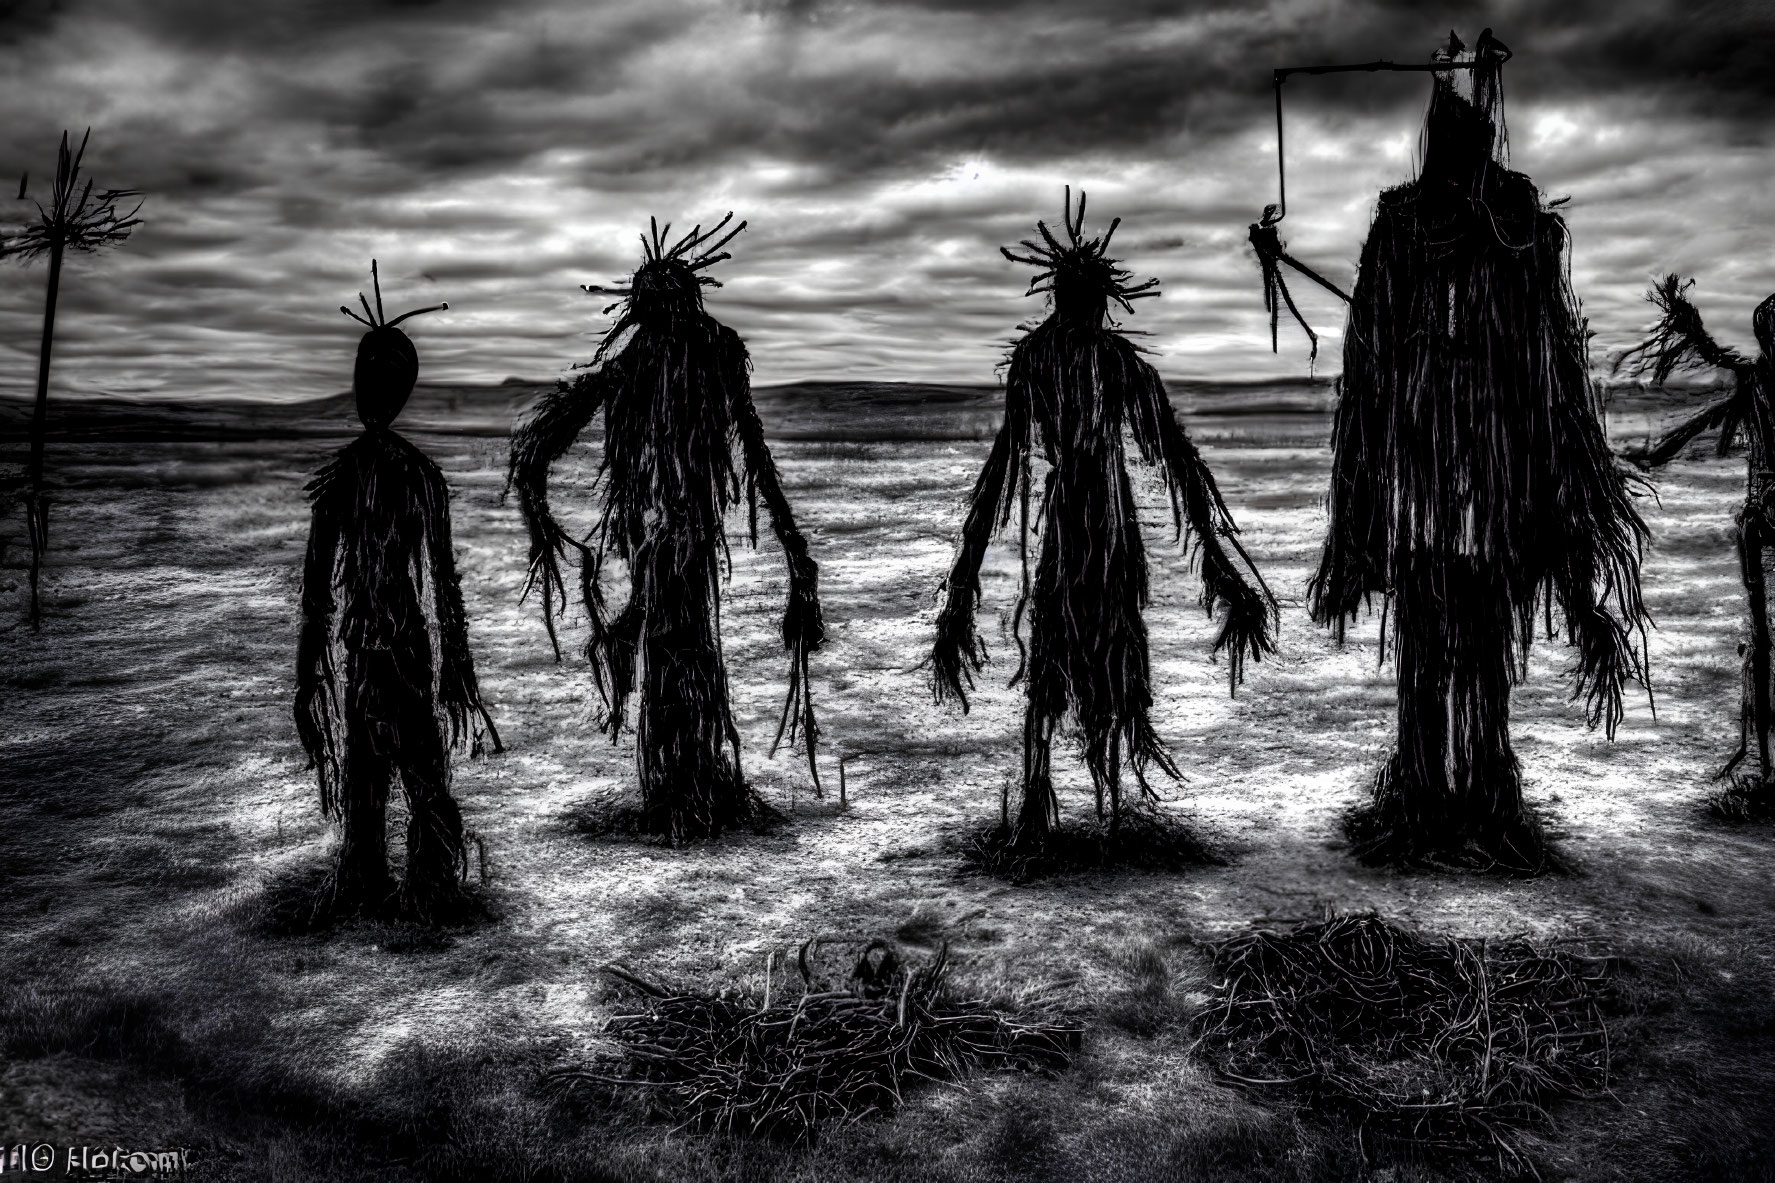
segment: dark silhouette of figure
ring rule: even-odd
[[[322,909],[335,914],[378,913],[395,892],[385,849],[386,807],[391,784],[398,779],[409,810],[405,869],[396,901],[402,914],[424,921],[448,919],[462,904],[465,852],[462,819],[448,788],[447,747],[461,741],[478,713],[495,752],[502,749],[479,695],[452,549],[448,487],[437,465],[390,427],[416,384],[418,362],[412,342],[395,326],[424,309],[384,322],[378,280],[375,311],[361,295],[366,317],[341,309],[370,328],[360,341],[352,383],[363,432],[334,457],[307,487],[314,510],[303,580],[295,717],[303,745],[318,770],[323,811],[340,822],[342,836]]]
[[[1469,99],[1448,72],[1436,73],[1418,178],[1381,194],[1352,297],[1334,431],[1329,533],[1308,597],[1313,618],[1338,632],[1377,593],[1387,600],[1398,683],[1398,746],[1376,780],[1372,804],[1352,815],[1348,828],[1358,855],[1374,862],[1434,861],[1535,872],[1549,862],[1544,836],[1524,804],[1508,727],[1510,690],[1523,674],[1538,614],[1552,633],[1555,601],[1577,656],[1575,694],[1588,694],[1589,722],[1615,734],[1626,680],[1641,677],[1645,612],[1639,590],[1639,562],[1646,531],[1606,442],[1588,369],[1585,327],[1568,281],[1566,228],[1526,176],[1503,166],[1501,67],[1509,52],[1486,31],[1476,47]]]
[[[604,728],[616,740],[638,679],[641,688],[635,729],[643,830],[675,840],[707,836],[759,819],[764,807],[743,778],[719,638],[720,580],[726,550],[725,513],[745,492],[754,546],[760,498],[788,565],[789,588],[781,635],[790,657],[790,687],[776,741],[801,733],[817,791],[816,726],[808,683],[808,655],[824,641],[816,565],[794,521],[750,393],[748,354],[741,338],[705,311],[701,288],[719,283],[697,273],[730,256],[721,250],[746,224],[725,232],[731,213],[706,233],[700,226],[668,246],[669,225],[643,236],[644,259],[626,288],[604,289],[626,297],[590,368],[546,395],[513,438],[508,486],[516,489],[530,536],[530,586],[540,587],[544,622],[559,659],[555,622],[567,599],[559,563],[572,548],[581,558],[581,596],[591,632],[585,650],[605,707]],[[576,540],[557,523],[548,501],[549,472],[602,409],[605,419],[601,516],[590,540]],[[612,620],[606,614],[600,575],[607,552],[629,566],[630,597]],[[743,464],[733,464],[736,439]]]
[[[931,657],[935,695],[968,706],[966,693],[987,655],[975,627],[981,562],[992,535],[1018,510],[1023,583],[1012,626],[1024,659],[1010,681],[1027,683],[1021,806],[1009,836],[1012,847],[1040,848],[1058,823],[1058,804],[1049,773],[1053,733],[1069,711],[1077,723],[1101,818],[1107,805],[1112,831],[1121,819],[1124,760],[1146,799],[1154,797],[1144,775],[1149,762],[1176,778],[1178,769],[1148,720],[1152,699],[1144,610],[1148,597],[1147,563],[1125,460],[1124,429],[1131,431],[1144,459],[1162,471],[1179,534],[1192,532],[1201,564],[1205,609],[1227,608],[1213,652],[1227,651],[1231,684],[1239,682],[1244,659],[1272,652],[1275,604],[1236,537],[1238,532],[1211,473],[1174,414],[1160,377],[1108,317],[1111,300],[1132,312],[1132,300],[1156,294],[1157,279],[1129,286],[1130,274],[1105,255],[1119,218],[1102,238],[1083,241],[1084,193],[1075,218],[1067,189],[1063,243],[1038,221],[1041,244],[1026,240],[1022,256],[1003,248],[1006,259],[1039,268],[1029,290],[1051,292],[1052,313],[1013,346],[1005,383],[1006,416],[973,491],[959,552],[948,577]],[[1031,459],[1038,435],[1048,471],[1038,515],[1041,546],[1032,587],[1029,572]],[[1025,651],[1019,628],[1027,610],[1031,637]]]
[[[1775,724],[1767,595],[1768,564],[1775,537],[1775,403],[1775,294],[1766,299],[1754,310],[1751,324],[1761,353],[1754,360],[1716,342],[1707,331],[1699,311],[1685,295],[1688,284],[1673,273],[1654,287],[1649,297],[1663,315],[1648,339],[1624,353],[1617,362],[1662,384],[1679,368],[1719,368],[1733,375],[1733,391],[1690,417],[1635,460],[1648,470],[1667,464],[1691,441],[1708,430],[1719,429],[1717,453],[1724,457],[1742,435],[1747,445],[1746,498],[1736,518],[1736,539],[1750,622],[1750,640],[1744,651],[1739,744],[1718,775],[1731,777],[1755,744],[1757,767],[1755,776],[1739,776],[1720,804],[1730,813],[1775,817],[1775,770],[1771,761],[1771,727]]]

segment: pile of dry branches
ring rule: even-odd
[[[900,1105],[904,1086],[918,1080],[951,1081],[979,1068],[1050,1071],[1066,1067],[1081,1040],[1082,1024],[1054,1016],[1026,1022],[998,1012],[982,1001],[954,999],[947,990],[947,947],[921,968],[902,968],[894,951],[878,941],[863,953],[848,990],[820,990],[808,969],[808,946],[801,953],[804,992],[773,1000],[768,986],[762,1001],[670,991],[617,966],[606,968],[640,994],[640,1010],[611,1018],[605,1034],[621,1046],[621,1056],[606,1063],[554,1072],[558,1088],[588,1083],[622,1088],[640,1086],[655,1113],[699,1130],[810,1142],[822,1124],[854,1122]]]
[[[1337,916],[1298,925],[1289,934],[1255,930],[1209,947],[1221,981],[1217,1001],[1198,1018],[1200,1039],[1224,1080],[1239,1087],[1282,1087],[1309,1104],[1343,1111],[1366,1130],[1421,1147],[1457,1153],[1493,1152],[1518,1167],[1527,1165],[1512,1131],[1551,1122],[1546,1105],[1557,1099],[1595,1096],[1607,1090],[1611,1048],[1603,1014],[1609,960],[1538,948],[1521,941],[1469,941],[1421,937],[1368,914]]]

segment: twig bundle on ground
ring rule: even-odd
[[[1537,873],[1556,863],[1526,801],[1509,731],[1510,690],[1526,676],[1528,653],[1538,625],[1574,648],[1574,697],[1586,700],[1589,722],[1613,736],[1624,715],[1624,686],[1644,679],[1646,613],[1638,572],[1647,530],[1633,503],[1628,479],[1610,452],[1588,363],[1586,326],[1569,282],[1569,233],[1528,176],[1506,167],[1501,70],[1509,52],[1486,31],[1473,51],[1470,95],[1440,74],[1433,85],[1419,176],[1382,193],[1352,296],[1334,429],[1328,531],[1319,569],[1308,584],[1310,613],[1342,638],[1347,625],[1379,596],[1398,679],[1398,746],[1375,780],[1372,800],[1346,826],[1358,855],[1373,862],[1451,864]],[[1453,38],[1440,60],[1455,62],[1464,48]]]
[[[1308,1104],[1344,1112],[1367,1131],[1425,1149],[1459,1153],[1496,1152],[1503,1161],[1525,1166],[1516,1131],[1551,1124],[1547,1106],[1557,1099],[1596,1096],[1608,1087],[1611,1050],[1603,1013],[1609,960],[1538,948],[1521,940],[1486,942],[1419,936],[1369,914],[1336,916],[1299,925],[1286,934],[1261,929],[1210,946],[1220,978],[1217,1001],[1198,1018],[1200,1041],[1224,1080],[1240,1088],[1282,1090]]]
[[[641,1010],[612,1018],[605,1033],[623,1048],[619,1062],[556,1072],[555,1083],[568,1088],[583,1082],[646,1088],[655,1112],[700,1130],[809,1142],[823,1124],[852,1122],[899,1107],[906,1087],[919,1080],[949,1081],[978,1069],[1055,1070],[1066,1067],[1080,1042],[1082,1025],[1059,1017],[1024,1020],[1002,1014],[980,1000],[956,1000],[947,989],[948,961],[946,948],[923,967],[901,971],[895,960],[884,960],[872,982],[857,977],[853,990],[808,991],[778,1000],[755,1000],[667,990],[613,966],[610,971],[635,987],[642,997]]]

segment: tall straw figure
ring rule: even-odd
[[[364,315],[341,309],[369,329],[360,340],[353,376],[356,409],[365,429],[306,486],[312,503],[312,524],[303,577],[295,718],[302,744],[318,771],[323,811],[341,824],[341,843],[320,909],[335,914],[378,913],[394,892],[401,914],[424,921],[449,919],[459,911],[466,865],[463,822],[448,787],[448,747],[466,738],[478,714],[494,752],[502,749],[478,689],[452,547],[448,486],[436,464],[391,428],[417,381],[417,351],[397,326],[412,316],[448,307],[442,304],[385,320],[374,261],[375,308],[360,294]],[[397,779],[409,810],[405,871],[397,891],[390,877],[385,844],[387,800]]]
[[[556,620],[567,600],[560,564],[571,550],[581,559],[580,596],[591,633],[584,649],[606,709],[604,725],[614,742],[622,729],[631,693],[640,690],[635,729],[643,830],[675,840],[707,836],[757,819],[763,807],[743,776],[719,635],[720,581],[726,550],[725,515],[743,497],[749,508],[750,536],[755,546],[760,499],[787,563],[789,584],[780,637],[789,656],[789,690],[776,740],[802,738],[817,792],[817,730],[808,682],[809,655],[824,642],[816,565],[781,486],[750,391],[748,353],[740,337],[705,311],[701,289],[719,282],[699,272],[730,256],[722,249],[746,224],[727,229],[730,213],[709,231],[698,227],[674,243],[656,222],[642,239],[644,259],[626,288],[608,289],[625,297],[591,368],[557,385],[513,437],[508,485],[517,491],[530,538],[530,587],[540,588],[543,619],[558,659]],[[587,540],[575,539],[556,519],[549,503],[549,472],[602,410],[605,417],[601,515]],[[612,553],[629,567],[629,596],[620,613],[608,616],[601,581],[604,560]]]
[[[1508,725],[1512,686],[1523,677],[1537,618],[1553,633],[1556,605],[1566,640],[1576,648],[1576,696],[1587,695],[1590,724],[1616,732],[1625,682],[1643,675],[1644,610],[1638,583],[1645,528],[1630,499],[1627,479],[1609,451],[1588,366],[1585,325],[1568,284],[1567,229],[1527,177],[1504,166],[1501,67],[1509,52],[1486,31],[1473,52],[1469,96],[1447,70],[1435,74],[1418,178],[1381,194],[1351,301],[1339,402],[1334,421],[1328,536],[1308,593],[1313,618],[1339,634],[1372,596],[1384,597],[1398,683],[1398,745],[1375,782],[1372,803],[1352,816],[1348,829],[1360,856],[1375,861],[1435,861],[1536,871],[1550,859],[1544,836],[1525,804]],[[1442,58],[1453,61],[1463,47],[1456,39]]]
[[[1038,221],[1039,242],[1025,240],[1021,254],[1002,248],[1006,259],[1038,268],[1029,291],[1051,293],[1051,314],[1014,345],[1005,378],[1005,418],[974,488],[958,554],[948,576],[930,661],[936,697],[968,708],[967,693],[987,656],[975,626],[982,560],[991,537],[1017,513],[1023,583],[1012,624],[1023,659],[1010,681],[1027,685],[1020,806],[1008,836],[1011,849],[1039,850],[1060,822],[1051,773],[1051,747],[1056,730],[1069,712],[1077,725],[1100,819],[1107,812],[1113,830],[1123,817],[1123,766],[1131,772],[1143,799],[1154,797],[1144,773],[1150,763],[1175,778],[1179,770],[1149,721],[1153,699],[1143,610],[1149,598],[1147,561],[1125,459],[1124,431],[1131,431],[1142,457],[1162,472],[1177,532],[1193,534],[1200,561],[1204,608],[1226,610],[1213,651],[1228,655],[1230,684],[1240,681],[1244,659],[1273,652],[1274,603],[1239,541],[1238,530],[1203,459],[1176,418],[1160,377],[1110,319],[1111,302],[1130,312],[1133,300],[1156,295],[1157,279],[1138,284],[1106,253],[1119,219],[1100,238],[1084,239],[1085,194],[1074,213],[1068,187],[1061,240]],[[1035,522],[1031,520],[1032,460],[1038,442],[1048,469]],[[1032,534],[1041,540],[1032,585],[1028,552]],[[1025,650],[1019,629],[1027,613],[1031,637]]]

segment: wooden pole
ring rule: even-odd
[[[29,622],[34,630],[39,628],[41,616],[39,587],[42,559],[47,547],[47,502],[44,486],[44,458],[47,416],[48,386],[64,244],[59,236],[51,243],[48,283],[40,348],[39,367],[31,427],[31,446],[27,477],[27,525],[31,549]]]

